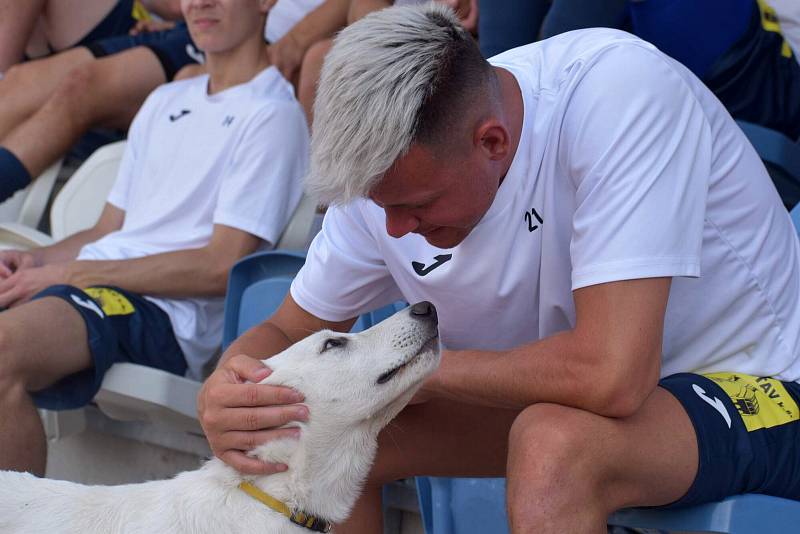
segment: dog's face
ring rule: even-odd
[[[355,334],[321,331],[311,335],[274,357],[264,361],[274,372],[263,382],[291,386],[303,394],[310,413],[309,426],[321,421],[325,424],[348,428],[365,422],[373,422],[382,427],[400,411],[429,374],[434,371],[439,361],[438,324],[435,309],[428,303],[421,303],[405,309],[368,330]]]

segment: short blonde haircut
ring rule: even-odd
[[[474,86],[483,82],[481,73],[489,72],[494,76],[490,66],[481,56],[472,37],[461,25],[451,9],[437,2],[419,6],[392,7],[370,14],[341,32],[325,60],[316,96],[311,147],[311,170],[306,179],[306,189],[326,204],[346,203],[356,197],[365,197],[396,160],[406,154],[414,141],[433,140],[446,120],[442,118],[454,104],[452,96],[438,98],[437,92],[463,93],[465,84]],[[465,75],[452,75],[457,70],[464,70]],[[462,63],[473,67],[463,69]]]

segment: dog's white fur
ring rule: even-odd
[[[194,534],[232,532],[250,534],[306,534],[310,531],[296,525],[243,492],[238,486],[245,479],[291,506],[336,523],[347,518],[375,457],[377,433],[403,408],[440,360],[435,313],[421,316],[408,309],[360,334],[342,334],[324,331],[312,335],[265,362],[274,370],[264,383],[287,385],[303,393],[310,413],[309,422],[295,424],[301,428],[301,438],[272,441],[255,449],[252,454],[264,460],[287,463],[289,471],[264,477],[246,477],[214,458],[197,471],[185,472],[170,480],[118,486],[85,486],[69,482],[35,478],[28,474],[0,471],[0,533],[9,534],[101,533],[106,534]],[[389,381],[377,383],[381,375],[403,363],[407,363]],[[345,340],[344,346],[332,346],[331,340]]]

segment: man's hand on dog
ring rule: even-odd
[[[267,464],[245,454],[268,440],[288,437],[295,438],[299,435],[299,428],[276,429],[290,421],[305,421],[308,417],[308,408],[295,403],[303,402],[303,396],[290,388],[258,384],[272,372],[260,360],[244,355],[237,355],[230,358],[217,368],[204,384],[198,396],[198,409],[200,421],[214,454],[226,463],[241,472],[251,474],[270,474],[287,470],[287,466],[283,464]]]

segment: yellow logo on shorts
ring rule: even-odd
[[[82,290],[86,293],[98,304],[107,316],[120,315],[127,315],[135,312],[135,308],[127,298],[117,291],[109,288],[101,287],[92,287]]]
[[[731,399],[740,414],[748,432],[764,428],[769,428],[799,420],[800,412],[797,404],[780,381],[770,378],[758,377],[736,373],[714,373],[704,375],[719,385]]]

